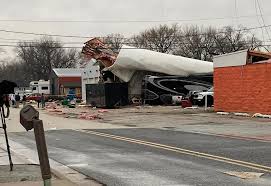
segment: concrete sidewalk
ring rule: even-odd
[[[19,167],[19,170],[14,169],[12,173],[9,172],[7,151],[6,153],[5,139],[3,134],[0,129],[0,185],[43,185],[42,180],[40,174],[40,169],[37,164],[39,163],[38,156],[36,150],[36,146],[31,149],[25,147],[20,144],[20,142],[14,141],[10,138],[9,139],[11,149],[12,153],[12,158],[14,162],[14,168]],[[40,119],[43,119],[44,129],[47,130],[76,129],[81,128],[128,128],[124,126],[118,126],[110,124],[102,123],[95,121],[91,121],[58,117],[49,115],[43,110],[39,110],[40,114]],[[54,185],[68,185],[66,186],[75,185],[100,186],[101,184],[95,181],[90,178],[85,176],[80,173],[73,170],[68,167],[61,164],[57,162],[52,159],[49,159],[52,172],[56,175],[53,180]],[[19,113],[21,109],[11,108],[10,117],[6,119],[8,133],[15,132],[21,132],[26,133],[25,129],[21,125],[19,121]],[[1,170],[6,173],[1,175]],[[1,176],[3,177],[3,181],[1,181]],[[31,175],[35,173],[35,177]],[[28,174],[24,175],[23,173]],[[20,181],[25,180],[27,181]]]
[[[8,162],[8,158],[4,144],[0,143],[0,148],[3,155],[2,160],[3,167],[2,168],[5,174],[1,175],[1,167],[0,170],[0,185],[2,186],[1,181],[1,176],[3,176],[3,180],[2,183],[10,183],[14,182],[23,183],[25,180],[33,182],[38,181],[42,184],[42,180],[40,174],[40,169],[38,165],[39,161],[38,159],[38,155],[35,148],[31,149],[14,141],[11,138],[9,141],[11,148],[12,153],[13,151],[12,157],[14,160],[15,167],[15,171],[9,172]],[[71,185],[92,186],[101,186],[102,184],[97,182],[89,177],[82,174],[54,160],[49,158],[51,170],[53,176],[52,181],[57,183],[61,183],[65,184],[69,186]],[[4,141],[4,136],[0,135],[0,142]]]
[[[43,182],[39,181],[34,181],[28,182],[30,181],[23,181],[25,182],[9,183],[1,183],[1,186],[42,186],[43,184]],[[71,183],[64,180],[53,180],[52,183],[53,186],[74,186],[74,184],[71,184]]]
[[[0,185],[3,186],[39,186],[43,185],[43,181],[42,179],[39,165],[33,164],[31,164],[26,160],[19,156],[12,153],[12,160],[14,164],[13,169],[13,171],[10,171],[8,156],[7,152],[4,149],[0,148]],[[53,175],[52,178],[52,185],[61,186],[73,186],[76,185],[66,180],[61,179]]]

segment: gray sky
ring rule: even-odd
[[[204,26],[212,25],[218,27],[229,25],[240,25],[248,27],[255,27],[260,26],[256,14],[260,14],[258,9],[256,12],[255,4],[255,0],[94,0],[15,0],[1,0],[0,15],[0,29],[28,32],[68,35],[93,36],[103,36],[112,33],[120,33],[126,36],[130,36],[151,27],[165,23],[169,24],[178,22],[179,25],[196,24]],[[271,24],[271,13],[267,12],[271,5],[271,0],[258,0],[261,6],[264,19],[266,25]],[[27,39],[31,40],[40,37],[36,36],[10,33],[0,32],[0,38],[11,39]],[[93,22],[35,22],[22,22],[2,21],[5,20],[42,20],[85,21],[95,21]],[[82,42],[88,40],[77,38],[57,38],[64,42],[77,41]],[[2,56],[14,55],[11,48],[1,47],[8,52]],[[5,40],[0,39],[0,44],[16,44],[14,43],[9,43]],[[262,40],[261,30],[254,31]],[[162,21],[160,22],[143,22],[145,21]],[[16,40],[9,40],[8,42],[16,42]],[[71,46],[83,46],[74,44]],[[168,20],[180,20],[178,21],[167,21]],[[241,17],[237,19],[231,17]],[[226,18],[224,19],[214,19],[216,18]],[[134,21],[144,21],[142,22],[132,22]],[[210,19],[208,20],[199,20],[201,19]],[[189,21],[180,21],[182,20],[191,20]],[[261,26],[263,25],[261,20]],[[269,31],[271,35],[270,27]]]

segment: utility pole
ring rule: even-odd
[[[49,161],[46,143],[44,131],[43,124],[42,120],[39,120],[39,113],[33,106],[29,105],[23,107],[20,112],[20,122],[27,131],[30,130],[34,129],[34,131],[36,143],[39,159],[42,176],[44,182],[44,186],[51,186],[51,174]]]

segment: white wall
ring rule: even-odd
[[[81,76],[82,84],[82,100],[85,101],[86,101],[86,84],[97,84],[99,82],[100,74],[100,70],[99,65],[94,65],[96,61],[92,60],[90,60],[84,69]]]
[[[243,51],[239,51],[231,53],[221,55],[213,57],[214,68],[222,67],[237,66],[241,66],[246,64],[247,58],[247,51],[249,50],[241,50]]]

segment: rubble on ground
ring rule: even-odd
[[[87,120],[91,120],[102,119],[102,117],[103,113],[107,113],[109,111],[105,109],[94,109],[96,108],[90,109],[89,106],[84,106],[84,104],[77,105],[73,108],[70,107],[65,105],[64,106],[58,103],[54,102],[50,102],[46,104],[45,110],[49,113],[53,115],[62,116],[60,117],[70,118]]]
[[[231,176],[235,176],[242,179],[253,179],[260,178],[263,174],[264,176],[264,173],[252,172],[243,172],[231,171],[227,171],[229,172],[224,172],[224,173],[229,175]]]
[[[258,113],[255,113],[252,117],[266,118],[267,118],[271,119],[271,115],[267,115]]]
[[[258,113],[253,114],[253,115],[249,113],[240,113],[236,112],[232,113],[226,112],[215,112],[219,115],[231,115],[245,117],[260,118],[264,118],[271,119],[271,115],[264,114]]]

